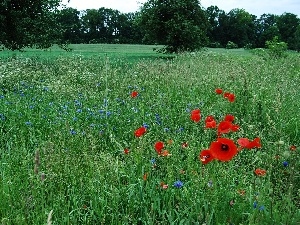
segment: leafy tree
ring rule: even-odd
[[[49,47],[60,38],[61,31],[56,22],[57,16],[56,12],[62,0],[0,0],[0,15],[1,27],[0,42],[7,48],[13,50],[20,50],[25,47],[33,47],[44,48]]]
[[[261,48],[265,47],[265,45],[266,41],[271,40],[276,36],[280,36],[279,30],[276,24],[276,19],[277,21],[278,16],[273,14],[262,14],[259,19],[256,20],[256,32],[257,36],[256,41],[256,47],[260,47]]]
[[[165,45],[164,51],[167,52],[193,51],[198,49],[207,44],[206,30],[208,26],[205,12],[200,5],[199,0],[183,0],[179,1],[171,0],[148,0],[141,8],[139,23],[140,27],[142,27],[144,36],[144,41]]]
[[[294,42],[295,40],[294,45],[294,49],[298,51],[299,53],[300,51],[300,25],[298,25],[295,33],[295,37]]]
[[[222,35],[219,35],[220,29],[219,29],[221,25],[220,15],[224,14],[226,13],[222,10],[221,10],[216,6],[211,6],[206,9],[207,19],[208,17],[209,26],[207,30],[207,35],[209,39],[209,46],[212,47],[220,47],[221,44],[219,43],[224,42],[220,39],[222,39]]]
[[[300,24],[300,20],[297,16],[297,15],[290,13],[284,13],[277,18],[277,26],[279,30],[281,40],[287,43],[289,48],[292,49],[294,49],[294,45],[295,39],[294,41],[296,31],[299,24]]]
[[[256,16],[252,15],[244,10],[245,9],[233,9],[228,13],[229,19],[229,31],[228,36],[229,40],[235,42],[239,47],[243,47],[248,44],[252,44],[254,39],[255,39],[255,22]]]
[[[81,26],[80,13],[81,12],[76,9],[72,8],[67,8],[60,10],[58,14],[58,20],[57,20],[61,27],[63,31],[63,36],[62,38],[64,42],[71,43],[81,43],[82,41]]]

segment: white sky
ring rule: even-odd
[[[269,13],[279,15],[283,14],[285,12],[292,13],[300,16],[300,0],[200,0],[202,7],[206,8],[212,5],[216,5],[220,9],[229,12],[230,10],[235,8],[244,9],[248,12],[257,16],[259,16],[265,13]],[[134,12],[138,11],[140,5],[148,0],[70,0],[68,7],[77,8],[78,10],[93,9],[97,9],[103,7],[107,8],[116,9],[123,13]],[[67,0],[63,0],[63,3],[67,3]]]

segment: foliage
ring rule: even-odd
[[[50,46],[60,38],[61,31],[56,21],[57,20],[56,13],[61,0],[28,0],[24,1],[14,0],[1,0],[0,15],[1,28],[0,41],[6,48],[13,50],[20,50],[26,47],[46,48]]]
[[[266,48],[269,50],[267,51],[270,57],[273,58],[277,59],[279,58],[286,57],[287,55],[286,53],[288,48],[287,43],[283,42],[284,41],[279,41],[278,37],[277,36],[270,40],[271,41],[266,41]]]
[[[226,43],[226,49],[234,49],[238,48],[238,45],[235,43],[231,41],[228,41],[227,45]]]
[[[206,36],[207,20],[204,11],[201,7],[198,0],[187,0],[170,2],[169,0],[148,0],[141,8],[139,20],[139,26],[143,28],[142,32],[143,32],[145,41],[149,41],[153,43],[162,44],[166,46],[164,50],[167,52],[172,52],[193,51],[198,49],[205,45],[207,40]]]
[[[294,50],[295,37],[295,33],[297,29],[297,28],[300,24],[300,18],[297,17],[297,15],[290,13],[284,13],[277,18],[276,24],[278,28],[280,34],[280,38],[282,41],[287,43],[289,49],[293,49]]]

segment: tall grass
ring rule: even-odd
[[[1,224],[70,224],[265,224],[300,224],[300,204],[299,149],[291,151],[290,146],[299,146],[300,70],[300,55],[291,55],[287,58],[274,61],[265,61],[258,57],[203,52],[182,55],[170,60],[141,60],[131,65],[124,59],[114,59],[107,57],[59,57],[46,62],[27,58],[1,59],[0,128],[0,169],[1,173],[0,212]],[[208,149],[211,142],[217,140],[215,129],[205,129],[203,119],[211,114],[219,121],[227,114],[235,115],[235,123],[240,125],[240,131],[224,135],[234,140],[244,136],[250,139],[261,137],[262,148],[241,151],[229,162],[212,161],[204,166],[199,159],[199,153],[204,149]],[[236,100],[232,103],[214,92],[217,87],[235,94]],[[153,145],[161,140],[171,155],[164,157],[157,154]],[[190,111],[196,108],[201,109],[202,120],[197,124],[190,120]],[[141,126],[147,127],[147,132],[139,138],[134,136],[134,131]],[[256,176],[253,171],[258,168],[266,169],[266,176]],[[139,93],[135,99],[130,96],[133,90]],[[177,185],[179,180],[183,185]]]

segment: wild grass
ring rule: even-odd
[[[58,224],[198,224],[202,225],[229,224],[300,224],[300,180],[299,147],[300,69],[300,56],[293,54],[284,59],[266,61],[259,57],[207,52],[184,54],[172,59],[138,60],[133,63],[121,57],[83,57],[79,55],[52,58],[48,61],[25,57],[2,58],[0,69],[1,80],[0,107],[0,170],[1,174],[0,211],[1,224],[43,224],[47,223]],[[203,119],[212,114],[219,122],[227,114],[235,115],[235,123],[240,125],[240,131],[224,135],[236,141],[240,137],[261,138],[262,148],[241,151],[229,162],[212,161],[204,166],[199,159],[199,153],[204,149],[208,149],[211,142],[216,140],[216,130],[205,129]],[[154,148],[156,141],[163,141],[171,156],[158,156]],[[236,100],[232,103],[214,92],[217,87],[235,94]],[[202,119],[198,124],[190,120],[190,111],[196,108],[201,109]],[[147,132],[139,138],[134,136],[134,131],[141,126],[147,127]],[[256,176],[253,171],[259,167],[267,171],[266,176]],[[183,187],[174,187],[176,181],[182,181]],[[140,94],[135,98],[130,97],[134,90]],[[297,146],[295,151],[290,151],[290,146]],[[125,148],[129,149],[129,154],[124,153]],[[162,183],[169,185],[162,189]],[[188,147],[181,147],[186,142]]]

